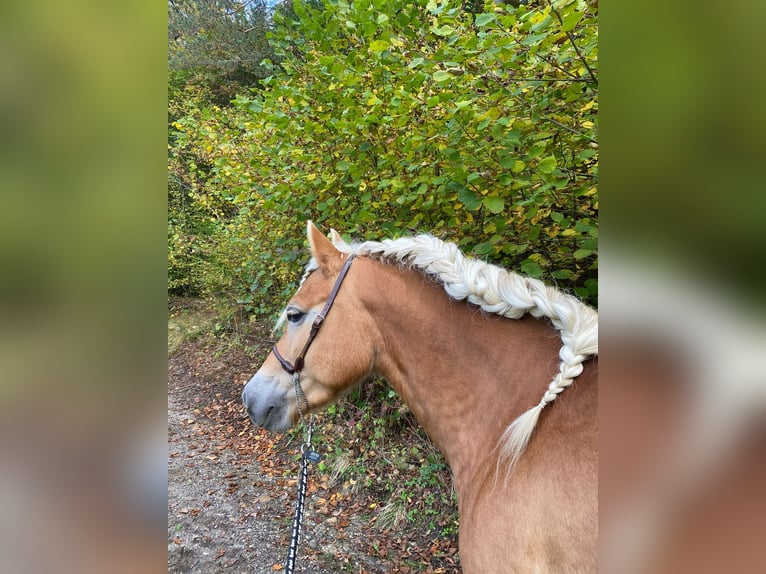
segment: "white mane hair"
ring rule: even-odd
[[[560,333],[562,344],[559,354],[561,360],[559,371],[545,391],[540,402],[515,419],[507,428],[500,439],[498,468],[506,462],[511,469],[526,448],[543,408],[550,403],[582,373],[584,361],[598,354],[598,313],[576,298],[546,285],[542,281],[510,272],[498,266],[465,256],[454,243],[447,242],[430,235],[423,235],[356,244],[347,244],[333,229],[332,238],[336,248],[345,253],[355,253],[416,268],[439,281],[448,295],[457,300],[467,300],[485,311],[518,320],[527,313],[537,318],[547,318]],[[313,261],[307,267],[302,282],[317,266]]]

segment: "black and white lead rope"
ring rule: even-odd
[[[314,450],[311,442],[313,429],[313,414],[309,419],[308,424],[305,419],[300,405],[302,401],[308,404],[300,385],[299,374],[295,372],[293,379],[300,418],[306,428],[306,439],[301,448],[301,466],[298,484],[298,496],[296,503],[291,532],[291,536],[285,568],[285,574],[293,574],[295,566],[305,507],[305,497],[308,483],[309,465],[321,461],[321,454]]]

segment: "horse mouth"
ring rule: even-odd
[[[260,426],[271,432],[280,433],[288,431],[293,426],[291,420],[286,414],[285,409],[281,409],[275,406],[271,406],[267,412],[265,420],[259,425],[255,422],[251,415],[251,421],[258,426]]]
[[[252,393],[246,388],[242,395],[242,399],[249,418],[253,425],[260,428],[264,428],[271,432],[284,432],[290,429],[293,425],[289,412],[289,408],[283,397],[280,393],[268,393],[265,397],[258,393]]]

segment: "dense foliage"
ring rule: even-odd
[[[597,4],[580,0],[561,0],[516,6],[488,3],[476,13],[457,1],[329,0],[321,9],[294,2],[291,11],[276,13],[271,45],[279,64],[264,62],[271,74],[259,88],[237,95],[233,106],[214,105],[206,87],[180,74],[170,84],[169,288],[236,301],[252,312],[271,313],[291,294],[306,256],[303,233],[306,218],[360,241],[425,231],[457,242],[468,253],[553,283],[596,303],[597,235]]]

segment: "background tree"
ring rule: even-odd
[[[266,36],[272,25],[271,16],[274,8],[264,0],[168,0],[168,48],[169,66],[171,70],[194,70],[204,73],[220,104],[225,104],[232,99],[238,90],[257,84],[270,73],[260,63],[265,59],[274,59],[274,55]]]

